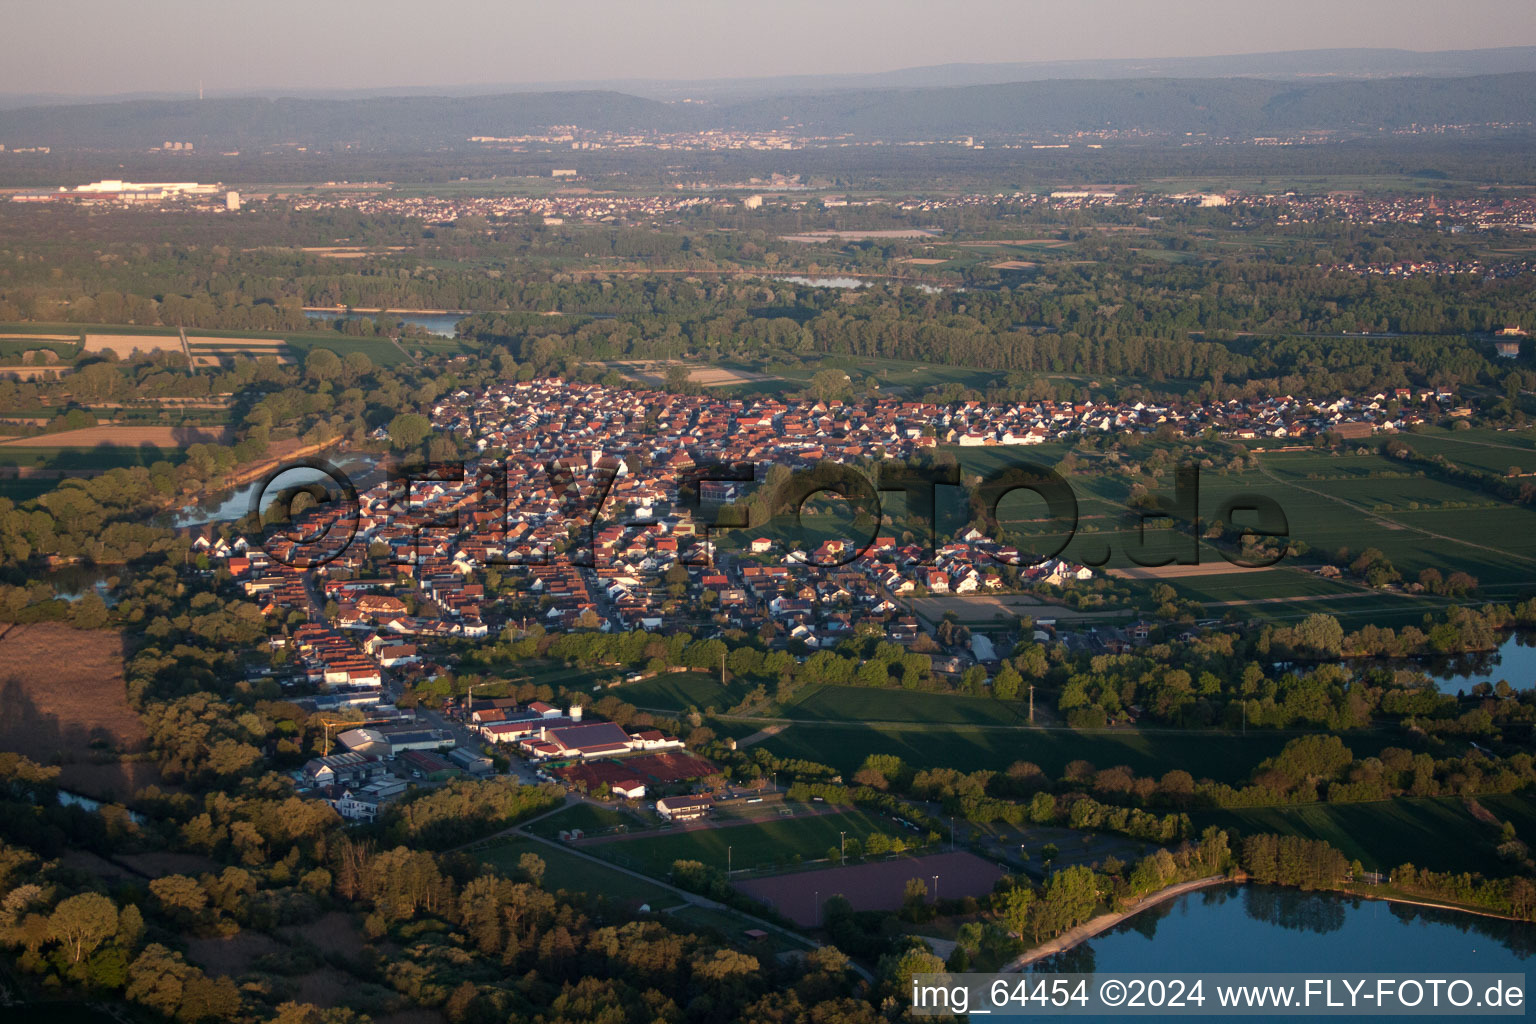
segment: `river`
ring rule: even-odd
[[[844,289],[862,289],[880,281],[895,282],[931,294],[939,294],[947,290],[966,291],[961,287],[947,289],[935,285],[886,276],[857,277],[846,275],[771,275],[771,279],[805,286]]]
[[[263,480],[257,479],[232,490],[209,496],[197,504],[183,507],[169,516],[169,525],[178,528],[205,525],[209,523],[236,520],[250,512],[250,504]],[[345,472],[354,486],[360,491],[366,488],[365,478],[374,468],[377,460],[372,456],[364,454],[352,454],[335,461],[338,468]],[[282,471],[267,489],[270,501],[283,488],[314,482],[322,482],[328,478],[321,471],[308,468],[297,468]]]
[[[1070,971],[1161,972],[1523,972],[1528,958],[1536,951],[1536,926],[1463,913],[1340,895],[1254,885],[1223,885],[1186,894],[1145,911],[1070,950],[1037,962],[1027,970],[1040,974]]]

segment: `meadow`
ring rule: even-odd
[[[783,712],[788,717],[799,719],[810,718],[833,722],[901,722],[970,725],[1019,725],[1027,722],[1026,705],[1018,702],[1006,702],[989,698],[834,685],[814,685],[805,688]]]
[[[1248,834],[1268,832],[1326,840],[1350,859],[1359,859],[1366,869],[1387,872],[1406,862],[1439,871],[1479,871],[1491,876],[1507,874],[1511,867],[1496,857],[1497,830],[1475,819],[1457,798],[1401,798],[1396,800],[1346,804],[1315,804],[1220,811],[1200,811],[1190,814],[1197,829],[1212,825]],[[1483,802],[1500,817],[1516,817],[1529,828],[1536,827],[1536,807],[1528,796],[1491,797]]]
[[[665,673],[632,683],[627,683],[613,691],[624,700],[641,708],[670,712],[681,712],[691,707],[703,710],[708,708],[723,711],[737,704],[744,698],[750,687],[734,681],[729,686],[721,686],[717,675],[694,672]]]
[[[648,903],[654,908],[669,907],[682,902],[682,898],[662,887],[607,868],[544,843],[525,837],[514,836],[498,840],[475,852],[479,859],[515,876],[518,871],[518,861],[523,854],[533,852],[545,862],[544,888],[551,891],[562,889],[595,893],[625,903]]]
[[[895,754],[914,767],[1001,771],[1017,760],[1033,762],[1051,776],[1060,776],[1066,763],[1083,758],[1100,768],[1125,764],[1141,775],[1159,776],[1173,769],[1184,769],[1196,777],[1232,783],[1244,782],[1260,761],[1277,753],[1296,734],[1267,731],[1244,734],[1207,730],[1138,729],[1088,730],[944,724],[929,722],[866,724],[862,723],[797,721],[786,729],[762,741],[761,746],[776,755],[828,764],[849,779],[870,754]],[[1357,756],[1368,756],[1393,743],[1394,737],[1376,733],[1351,733],[1344,740]],[[876,691],[897,705],[905,691]],[[883,714],[887,718],[900,713],[894,706]]]

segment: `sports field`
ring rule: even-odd
[[[787,717],[863,723],[884,721],[949,724],[993,724],[1014,725],[1027,723],[1027,707],[1017,702],[1003,702],[991,698],[915,692],[901,690],[829,685],[807,687],[784,712]]]
[[[873,910],[893,911],[902,908],[907,882],[919,879],[928,890],[928,901],[938,898],[980,897],[989,893],[1005,873],[1001,866],[970,853],[954,852],[915,858],[902,857],[854,865],[737,881],[735,888],[761,901],[805,928],[820,925],[823,902],[834,894],[846,897],[856,911]]]
[[[735,871],[788,866],[798,860],[813,860],[825,857],[829,848],[839,846],[840,832],[862,841],[875,831],[893,835],[903,832],[902,826],[887,818],[858,810],[843,810],[820,814],[769,820],[747,824],[681,829],[633,838],[581,843],[582,851],[656,877],[667,877],[675,860],[695,860],[724,871],[728,862]]]

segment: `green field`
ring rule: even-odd
[[[162,448],[150,445],[131,446],[102,445],[90,447],[39,447],[7,444],[0,446],[0,466],[18,466],[60,470],[80,470],[103,471],[118,467],[147,466],[162,460],[175,464],[185,460],[185,451],[181,448]],[[50,481],[50,486],[56,486],[60,481]]]
[[[546,865],[544,887],[551,891],[562,889],[591,892],[625,902],[648,903],[654,908],[670,907],[683,901],[680,897],[664,888],[604,867],[545,844],[525,837],[510,837],[480,850],[477,854],[481,860],[516,875],[518,858],[530,851],[543,859]]]
[[[797,723],[760,743],[762,747],[779,756],[805,759],[830,765],[848,778],[870,754],[893,754],[918,768],[947,767],[968,771],[983,769],[1001,771],[1019,759],[1036,763],[1049,775],[1060,776],[1066,763],[1083,758],[1099,768],[1125,764],[1141,775],[1160,776],[1171,769],[1184,769],[1196,777],[1232,783],[1245,781],[1260,761],[1277,753],[1295,734],[1256,731],[1246,734],[1199,730],[1126,729],[1083,731],[1070,729],[990,728],[960,725]],[[1368,756],[1401,739],[1386,734],[1356,733],[1343,738],[1357,756]]]
[[[717,711],[723,711],[738,704],[750,688],[734,683],[729,686],[721,686],[716,675],[693,672],[663,673],[634,683],[627,683],[613,691],[626,701],[642,708],[673,712],[683,711],[691,707],[700,709],[713,708]]]
[[[214,339],[268,339],[285,341],[300,362],[312,348],[326,348],[341,356],[356,351],[366,353],[377,365],[390,366],[405,362],[408,356],[386,338],[354,337],[335,332],[308,331],[270,332],[188,328],[189,335]],[[175,337],[177,332],[172,328],[123,325],[26,323],[22,324],[0,324],[0,333],[36,333],[69,335],[100,334],[124,336]],[[3,345],[20,345],[24,348],[51,347],[67,362],[75,356],[77,346],[66,342],[36,344],[8,339]],[[428,343],[406,343],[446,353],[455,353],[472,350],[472,346],[446,339]],[[7,355],[8,349],[0,348],[0,355]]]
[[[794,703],[784,710],[786,715],[798,719],[812,718],[835,722],[902,722],[968,725],[993,724],[1024,724],[1027,720],[1027,709],[1025,705],[988,698],[848,686],[815,686],[806,688]]]
[[[1352,859],[1359,859],[1367,869],[1388,872],[1405,862],[1438,871],[1479,871],[1491,876],[1510,874],[1513,868],[1496,857],[1497,830],[1476,820],[1457,798],[1402,799],[1356,804],[1325,804],[1195,812],[1191,815],[1197,830],[1211,825],[1247,833],[1272,832],[1325,840]],[[1529,827],[1521,834],[1536,837],[1536,807],[1528,797],[1492,797],[1482,802],[1501,817],[1517,818]]]
[[[1536,846],[1536,798],[1529,795],[1511,794],[1479,797],[1479,802],[1502,821],[1508,821],[1515,826],[1517,837],[1531,845]]]
[[[589,833],[605,832],[622,825],[632,829],[646,827],[646,823],[634,815],[616,808],[601,807],[588,803],[576,803],[554,814],[542,818],[528,827],[528,831],[547,838],[557,838],[562,830],[579,829]]]
[[[856,809],[833,813],[667,833],[584,846],[583,851],[629,868],[665,878],[675,860],[696,860],[725,871],[728,857],[733,870],[782,867],[794,862],[794,857],[811,860],[824,857],[830,847],[838,847],[841,831],[861,841],[874,831],[892,835],[902,831],[902,827],[889,819]]]

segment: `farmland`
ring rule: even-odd
[[[1257,463],[1239,471],[1222,467],[1200,474],[1199,513],[1212,518],[1225,503],[1252,494],[1272,499],[1285,514],[1290,535],[1318,554],[1378,548],[1409,581],[1426,568],[1467,571],[1482,583],[1482,596],[1504,599],[1517,592],[1536,565],[1536,549],[1523,539],[1533,535],[1536,513],[1381,454],[1381,436],[1336,451],[1254,449]],[[1111,575],[1165,580],[1184,598],[1204,603],[1212,615],[1241,606],[1247,614],[1292,618],[1316,611],[1359,616],[1381,612],[1392,618],[1417,617],[1440,603],[1320,579],[1283,562],[1271,571],[1235,572],[1214,548],[1201,546],[1199,566],[1144,571],[1126,556],[1135,538],[1125,504],[1136,478],[1123,472],[1074,474],[1071,481],[1078,499],[1078,528],[1062,555],[1095,565],[1107,556]],[[1445,456],[1450,462],[1499,475],[1536,472],[1536,439],[1529,431],[1431,430],[1401,435],[1422,457]],[[983,448],[957,449],[967,470],[984,474],[1026,461],[1048,466],[1057,464],[1067,451],[1055,442],[1022,452]],[[1042,528],[1044,503],[1020,491],[998,509],[1004,525],[1025,536]],[[963,599],[962,621],[983,624],[998,613],[994,598]],[[1183,446],[1146,440],[1135,448],[1138,458],[1165,449],[1179,459],[1190,455]],[[1148,532],[1148,552],[1172,551],[1162,545],[1181,539],[1170,533],[1167,542]],[[1171,497],[1174,481],[1166,475],[1151,485]],[[1102,456],[1087,454],[1088,465],[1101,464]]]
[[[78,358],[109,351],[124,359],[133,353],[182,352],[180,336],[175,330],[162,327],[138,327],[122,325],[30,324],[0,324],[0,363],[17,361],[23,352],[46,348],[56,353],[61,361],[55,367],[67,369]],[[359,337],[320,331],[270,332],[202,330],[188,336],[188,344],[199,367],[210,367],[237,356],[253,359],[268,357],[283,362],[301,361],[314,348],[326,348],[340,356],[356,351],[368,355],[375,364],[389,366],[408,361],[408,355],[390,339],[381,337]],[[434,343],[411,342],[414,346],[451,353],[465,350],[462,343],[445,339]]]
[[[226,444],[232,440],[232,431],[227,428],[209,428],[189,426],[124,426],[105,424],[91,427],[0,441],[3,446],[43,449],[114,447],[135,448],[148,447],[164,449],[176,448],[198,443]]]

